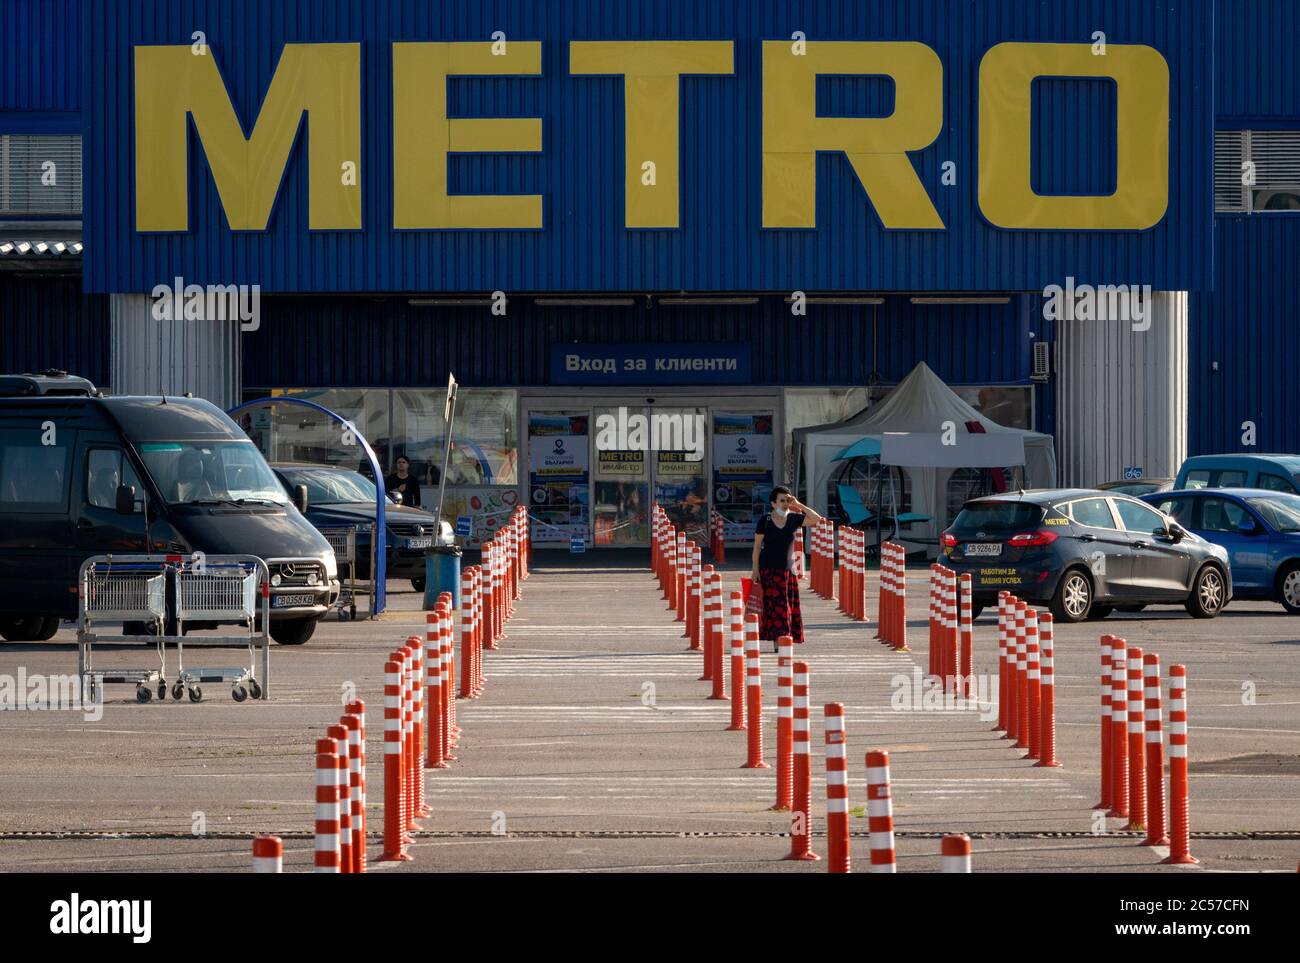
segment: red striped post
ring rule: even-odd
[[[335,741],[337,748],[335,763],[336,767],[336,786],[338,821],[338,848],[339,852],[338,873],[352,873],[354,865],[352,850],[352,825],[351,821],[352,807],[348,757],[348,729],[340,723],[326,727],[326,736]]]
[[[366,760],[365,705],[363,701],[357,700],[348,703],[345,707],[346,714],[342,719],[349,732],[349,748],[350,780],[352,787],[352,819],[354,872],[363,873],[367,872]]]
[[[664,568],[664,594],[668,609],[676,611],[677,601],[677,571],[678,567],[677,544],[675,533],[669,524],[665,522],[663,539],[665,557]]]
[[[846,731],[843,703],[834,702],[824,705],[824,744],[826,779],[826,788],[828,871],[832,873],[851,873],[851,853],[848,817],[848,785]]]
[[[252,873],[282,873],[282,863],[283,847],[281,837],[274,835],[256,835],[253,841],[253,850]]]
[[[702,673],[698,681],[709,681],[712,677],[714,644],[718,634],[718,624],[721,614],[721,579],[711,564],[702,565],[701,578],[701,616],[699,641],[702,654]]]
[[[1188,744],[1187,673],[1185,665],[1175,664],[1170,667],[1169,758],[1170,780],[1170,852],[1163,864],[1194,864],[1199,862],[1190,852],[1189,775]]]
[[[1043,612],[1038,618],[1041,669],[1040,748],[1038,767],[1058,767],[1062,765],[1056,757],[1055,687],[1054,666],[1054,620],[1050,612]]]
[[[462,572],[461,583],[461,603],[458,609],[459,627],[461,650],[459,697],[464,699],[473,698],[473,647],[471,611],[473,581],[471,572],[467,569]]]
[[[679,562],[677,584],[677,604],[676,621],[683,622],[686,629],[690,576],[693,554],[689,549],[689,544],[684,533],[679,531],[677,535],[677,557]],[[690,633],[686,632],[684,637]]]
[[[895,562],[893,573],[895,592],[895,610],[894,617],[895,629],[893,646],[897,651],[909,651],[906,617],[906,599],[907,593],[906,570],[906,552],[903,546],[895,544],[894,548]]]
[[[340,873],[340,823],[337,762],[338,744],[333,738],[323,738],[316,741],[315,817],[314,871],[318,873]]]
[[[444,759],[446,748],[443,741],[444,735],[440,721],[443,711],[443,694],[441,682],[441,670],[440,649],[441,645],[442,605],[440,600],[426,617],[426,649],[429,655],[425,668],[425,678],[428,695],[428,727],[425,763],[426,768],[445,768]]]
[[[688,542],[686,550],[688,555],[687,600],[683,637],[690,639],[689,651],[702,651],[702,628],[704,591],[702,555],[694,544]]]
[[[745,642],[746,660],[746,705],[748,717],[747,730],[747,761],[741,768],[771,768],[763,759],[761,650],[756,615],[750,614],[747,618],[747,629]]]
[[[713,653],[712,688],[711,699],[725,700],[729,698],[726,685],[727,667],[730,661],[732,641],[743,628],[743,595],[738,591],[729,593],[727,600],[727,609],[725,613],[720,612],[717,635]],[[720,610],[722,605],[721,577],[718,575],[718,593]]]
[[[960,577],[960,594],[961,602],[960,625],[960,661],[959,665],[960,691],[967,697],[972,696],[973,652],[973,579],[969,573],[963,573]]]
[[[892,610],[889,588],[889,543],[885,542],[880,545],[880,564],[878,588],[878,602],[877,606],[878,616],[876,638],[884,644],[891,644],[889,637],[890,621]],[[832,537],[834,527],[832,523]]]
[[[1113,818],[1126,818],[1128,814],[1129,799],[1127,745],[1127,650],[1125,641],[1112,635],[1111,716],[1111,731],[1110,748],[1112,771],[1110,788],[1111,806],[1108,815]]]
[[[413,724],[412,733],[412,758],[414,789],[414,810],[419,818],[426,816],[430,813],[425,801],[425,789],[423,776],[424,743],[427,727],[424,700],[425,659],[433,656],[433,652],[425,653],[425,641],[420,635],[411,635],[407,641],[412,651],[411,674],[411,703]]]
[[[1166,831],[1166,799],[1165,794],[1160,657],[1154,653],[1146,653],[1144,657],[1145,721],[1144,731],[1146,756],[1147,836],[1141,845],[1154,846],[1168,846],[1170,841]]]
[[[793,641],[791,636],[781,636],[778,640],[777,761],[777,778],[776,801],[770,810],[777,811],[790,810],[793,804],[793,758],[792,754],[793,732]]]
[[[929,643],[928,676],[936,677],[940,674],[938,669],[940,644],[939,642],[940,626],[939,604],[940,592],[938,583],[940,567],[937,562],[930,565],[929,598],[928,607]]]
[[[385,665],[384,738],[384,851],[379,861],[411,860],[405,849],[405,823],[406,817],[404,799],[405,763],[403,755],[401,699],[402,683],[402,657],[400,651],[393,651]]]
[[[956,571],[944,568],[944,611],[945,661],[943,666],[945,677],[945,691],[956,691],[958,684],[958,674],[960,662],[959,649],[959,581]]]
[[[1146,826],[1144,707],[1143,673],[1144,653],[1140,647],[1132,647],[1127,650],[1127,715],[1129,778],[1129,822],[1125,828],[1129,831],[1145,830]]]
[[[751,633],[757,642],[759,628],[756,614],[747,615],[744,611],[743,593],[733,592],[731,596],[730,624],[731,696],[731,718],[728,731],[742,731],[746,730],[745,719],[745,649],[747,636]]]
[[[972,846],[970,837],[965,834],[950,834],[943,837],[941,844],[941,873],[968,873],[972,872],[971,865]]]
[[[461,730],[456,721],[455,681],[456,677],[456,653],[453,610],[454,599],[450,592],[444,593],[445,599],[442,641],[442,667],[443,695],[447,713],[448,737],[447,742],[449,748],[457,746]],[[508,595],[508,583],[503,581],[503,590]],[[455,760],[456,756],[448,752],[448,760]]]
[[[408,833],[419,828],[417,821],[418,815],[416,783],[420,778],[420,766],[415,754],[413,703],[413,678],[414,646],[409,642],[402,648],[402,723],[403,757],[406,768],[404,783],[406,812],[405,828]]]
[[[845,611],[846,586],[847,549],[848,526],[842,526],[839,530],[837,561],[837,578],[836,595],[837,609],[841,612]]]
[[[1028,749],[1029,696],[1027,647],[1028,635],[1028,606],[1022,601],[1017,601],[1015,617],[1015,683],[1016,701],[1014,741],[1014,748]]]
[[[998,691],[999,707],[997,723],[993,731],[1006,732],[1008,721],[1008,693],[1009,689],[1008,674],[1007,620],[1009,593],[1001,590],[998,594]]]
[[[1038,759],[1041,751],[1041,674],[1038,629],[1038,612],[1033,609],[1026,609],[1026,649],[1028,705],[1028,750],[1024,758]]]
[[[807,662],[797,662],[793,664],[794,684],[793,749],[793,786],[791,812],[791,851],[787,859],[813,861],[820,859],[811,849],[812,817],[809,682],[809,670]]]
[[[1099,802],[1092,808],[1108,810],[1111,804],[1111,789],[1112,769],[1110,739],[1112,726],[1111,693],[1113,685],[1112,651],[1113,637],[1109,634],[1103,634],[1100,639],[1101,649],[1101,664],[1100,687],[1101,699],[1100,730],[1100,755],[1101,765]]]
[[[896,859],[893,826],[892,799],[888,752],[883,750],[873,750],[866,755],[869,841],[871,868],[871,873],[896,873]]]

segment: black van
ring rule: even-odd
[[[59,620],[77,618],[77,577],[81,563],[92,555],[152,552],[256,555],[267,561],[271,574],[271,636],[282,645],[305,643],[339,592],[336,561],[327,540],[301,515],[255,446],[232,419],[209,402],[194,398],[150,396],[103,397],[88,381],[51,370],[41,375],[0,375],[0,636],[11,642],[46,640],[57,631]]]

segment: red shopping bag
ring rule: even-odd
[[[750,578],[742,578],[740,582],[745,603],[745,615],[753,614],[762,617],[762,591],[754,591],[754,581]]]

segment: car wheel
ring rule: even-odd
[[[1092,588],[1090,580],[1083,570],[1075,568],[1066,571],[1062,576],[1049,606],[1056,621],[1075,623],[1083,621],[1087,618],[1092,605]]]
[[[58,630],[60,623],[59,617],[50,616],[44,618],[43,622],[34,636],[33,641],[46,641],[52,638]]]
[[[1186,611],[1195,618],[1214,618],[1224,606],[1225,585],[1222,572],[1215,565],[1206,565],[1199,571],[1193,584],[1193,590],[1186,602]]]
[[[308,641],[314,633],[318,619],[312,618],[272,621],[270,628],[270,635],[279,645],[301,645]]]
[[[57,618],[49,618],[37,615],[17,617],[0,620],[0,637],[9,642],[25,642],[44,641],[51,637],[57,629],[59,623]],[[51,622],[54,628],[48,629]]]
[[[1292,563],[1279,573],[1278,580],[1278,600],[1289,614],[1300,614],[1300,564]]]
[[[1088,617],[1088,621],[1103,620],[1114,611],[1115,606],[1107,604],[1096,604],[1091,607]]]
[[[410,579],[413,589],[417,592],[423,593],[425,589],[426,581],[424,577]]]

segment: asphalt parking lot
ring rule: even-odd
[[[1300,623],[1273,604],[1233,604],[1216,620],[1198,621],[1171,607],[1056,629],[1059,770],[1034,768],[972,710],[902,711],[890,704],[896,681],[927,665],[925,571],[914,566],[909,583],[910,652],[893,652],[874,640],[871,626],[850,621],[804,588],[808,641],[795,655],[811,664],[815,831],[822,831],[821,704],[834,699],[847,705],[851,809],[865,804],[865,752],[879,747],[890,750],[900,871],[936,870],[940,835],[964,831],[975,838],[974,868],[1026,871],[1296,871],[1300,846]],[[786,862],[788,815],[775,812],[772,770],[744,770],[744,735],[727,731],[728,703],[708,700],[698,654],[689,653],[647,570],[627,561],[541,556],[498,651],[486,653],[484,695],[458,703],[461,744],[452,768],[426,774],[431,816],[416,839],[410,864],[371,864],[386,871],[505,870],[824,871],[824,864]],[[284,835],[286,871],[310,866],[314,740],[337,718],[347,688],[368,704],[370,829],[380,827],[382,667],[386,654],[424,622],[407,584],[393,582],[390,611],[377,621],[325,622],[307,646],[272,650],[271,700],[236,704],[222,687],[208,687],[204,702],[137,704],[130,687],[112,687],[98,722],[71,711],[0,711],[0,870],[244,870],[249,865],[249,836],[262,831]],[[1091,809],[1098,792],[1098,637],[1105,630],[1189,668],[1192,852],[1202,860],[1193,870],[1160,866],[1161,851],[1139,846],[1113,819],[1100,834]],[[77,664],[74,637],[66,626],[50,643],[0,646],[0,675],[71,673]],[[990,611],[975,624],[976,672],[996,672],[996,622]],[[775,656],[763,654],[767,757],[774,755]],[[866,819],[850,819],[856,868],[867,861]],[[99,665],[140,663],[145,650],[100,652]],[[199,653],[214,664],[232,664],[233,653]],[[742,573],[733,566],[724,577],[729,590]]]

